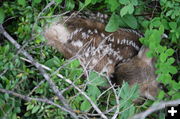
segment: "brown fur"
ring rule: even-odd
[[[61,42],[63,39],[59,40],[59,35],[57,31],[53,31],[53,26],[48,27],[45,32],[45,36],[47,39],[49,44],[58,49],[66,58],[70,58],[77,55],[81,62],[81,66],[86,67],[86,70],[92,69],[101,72],[105,72],[109,77],[114,73],[116,83],[121,84],[123,80],[129,82],[130,86],[136,83],[140,84],[141,95],[147,97],[151,99],[157,94],[157,83],[155,80],[156,76],[154,73],[155,70],[152,64],[152,61],[145,56],[146,50],[145,48],[142,48],[138,55],[137,54],[141,45],[138,39],[142,36],[139,33],[135,31],[127,29],[119,29],[118,31],[111,33],[105,31],[105,24],[101,23],[102,22],[93,21],[89,19],[79,18],[73,17],[68,20],[64,25],[69,33],[70,35],[66,43]],[[56,25],[64,23],[61,20],[61,23],[56,23]],[[129,44],[126,43],[127,39]],[[127,61],[132,58],[133,60]],[[76,29],[78,32],[75,33]],[[105,52],[107,49],[107,53]],[[133,46],[132,41],[134,44]],[[116,67],[114,66],[119,65]]]
[[[121,83],[122,85],[122,81],[126,81],[127,82],[131,85],[135,84],[136,83],[140,85],[140,91],[141,96],[146,97],[150,99],[155,99],[154,97],[157,95],[158,91],[158,82],[156,82],[156,77],[155,70],[152,59],[146,57],[146,53],[148,50],[149,49],[144,47],[144,46],[140,49],[144,51],[140,51],[138,55],[132,58],[133,59],[129,61],[118,65],[116,68],[115,73],[116,79],[115,77],[115,82],[120,85]],[[139,54],[142,53],[141,55]]]

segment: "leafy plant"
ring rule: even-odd
[[[87,9],[95,12],[99,11],[108,14],[110,17],[105,29],[108,32],[113,32],[122,27],[137,29],[145,33],[143,38],[140,39],[141,43],[149,47],[148,57],[152,57],[156,59],[156,73],[158,76],[157,81],[163,83],[168,90],[161,90],[158,96],[158,100],[171,100],[180,98],[180,77],[176,78],[180,69],[179,66],[179,60],[177,54],[179,53],[180,23],[180,4],[178,0],[143,1],[141,0],[74,0],[54,0],[55,4],[50,4],[51,0],[34,0],[32,1],[20,0],[14,1],[4,1],[1,6],[0,11],[0,22],[5,28],[17,41],[26,50],[38,61],[42,64],[51,68],[51,79],[57,86],[59,90],[64,90],[63,94],[68,100],[71,107],[75,110],[77,114],[84,114],[88,112],[95,113],[89,101],[75,89],[55,75],[58,73],[62,74],[66,78],[71,80],[76,85],[80,87],[101,110],[106,111],[116,106],[116,101],[114,93],[110,90],[105,91],[100,88],[108,86],[107,79],[95,72],[91,71],[88,78],[82,78],[83,71],[78,60],[75,60],[68,64],[60,53],[48,46],[45,46],[45,40],[42,34],[44,30],[44,26],[53,21],[52,15],[58,15],[64,11],[85,10]],[[53,101],[57,104],[60,104],[57,98],[49,87],[48,83],[44,81],[42,76],[31,64],[24,61],[22,56],[15,49],[10,43],[6,42],[5,37],[0,37],[0,88],[2,88],[14,91],[18,93],[29,95],[33,97],[45,97]],[[41,119],[50,118],[70,118],[69,115],[56,107],[35,101],[25,102],[7,94],[1,93],[0,96],[0,118],[10,118],[14,119],[21,118],[26,118],[30,119],[37,118]],[[118,118],[123,119],[129,118],[137,112],[147,109],[155,101],[145,101],[143,105],[136,106],[133,102],[138,96],[138,85],[131,87],[126,83],[123,83],[123,85],[115,90],[120,102],[119,107],[120,108]],[[164,114],[162,111],[159,117],[152,115],[156,118],[163,118]],[[161,38],[165,32],[169,38]],[[111,116],[115,111],[113,110],[106,115]],[[48,5],[50,5],[47,9],[43,9]],[[37,89],[33,90],[37,85]]]

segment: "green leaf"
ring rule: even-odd
[[[46,61],[45,64],[47,66],[53,68],[51,67],[56,67],[60,66],[60,62],[59,58],[55,57],[53,58],[52,58]],[[58,66],[58,64],[59,64],[59,65]]]
[[[161,35],[160,31],[155,29],[154,31],[153,29],[149,38],[150,42],[149,43],[153,42],[157,44],[158,45],[160,43],[161,39]]]
[[[75,4],[74,0],[67,0],[65,1],[66,3],[66,8],[67,10],[71,10],[74,9],[75,5]]]
[[[150,27],[151,26],[152,27],[156,27],[156,28],[160,26],[161,25],[161,21],[159,20],[162,20],[158,17],[156,17],[152,20],[151,21]]]
[[[20,113],[21,112],[21,108],[19,107],[15,107],[14,113],[15,112],[16,113]]]
[[[151,42],[149,45],[150,50],[151,49],[153,49],[157,48],[157,46],[155,42]]]
[[[91,104],[86,100],[84,101],[83,102],[80,107],[81,110],[83,111],[87,111],[91,108]]]
[[[172,66],[169,66],[168,69],[171,74],[176,74],[177,72],[177,71],[176,67]]]
[[[148,28],[149,24],[149,21],[142,21],[141,24],[144,28]]]
[[[91,2],[93,5],[101,1],[97,0],[92,0],[92,2]]]
[[[106,26],[105,30],[108,32],[112,32],[116,31],[119,27],[119,23],[118,19],[119,21],[119,16],[114,13],[113,12],[112,16],[111,16],[109,21],[107,25]]]
[[[146,55],[148,58],[152,58],[153,56],[153,52],[152,51],[148,51],[146,54]]]
[[[31,113],[33,114],[37,112],[40,108],[40,106],[38,105],[36,106],[34,106]]]
[[[10,47],[8,43],[7,45],[5,45],[3,53],[5,53],[3,54],[9,53],[9,52]]]
[[[134,6],[131,4],[129,4],[128,7],[128,13],[131,14],[134,12]]]
[[[16,113],[12,113],[11,115],[11,119],[17,119],[17,117]]]
[[[9,98],[9,94],[5,93],[4,96],[4,97],[7,102]]]
[[[161,24],[159,28],[159,33],[162,34],[164,33],[164,26]]]
[[[27,107],[27,111],[32,109],[34,106],[35,105],[29,104]]]
[[[168,29],[169,27],[167,19],[162,19],[161,22],[165,29]]]
[[[169,84],[169,81],[173,78],[168,74],[162,74],[158,77],[157,81],[159,81],[166,85],[167,84]]]
[[[91,2],[91,0],[85,0],[84,6],[82,7],[84,7],[90,4]]]
[[[128,100],[133,100],[137,98],[139,95],[138,85],[136,84],[132,87],[129,86],[127,82],[123,82],[123,84],[121,88],[120,88],[118,92],[119,92],[120,97],[125,100],[130,99]]]
[[[120,119],[127,119],[133,115],[134,115],[135,112],[135,108],[132,103],[128,103],[128,100],[125,104],[124,102],[125,105],[123,107],[122,112],[120,116]]]
[[[170,10],[166,12],[166,16],[171,16],[171,15],[173,12],[173,10]]]
[[[165,53],[167,56],[170,56],[174,54],[174,50],[172,49],[167,49]]]
[[[94,98],[95,99],[102,93],[100,91],[96,86],[88,85],[87,93],[89,96]]]
[[[119,0],[119,3],[126,5],[129,3],[129,0]]]
[[[160,91],[158,95],[158,99],[162,99],[161,100],[164,98],[165,94],[165,92],[164,91]]]
[[[172,43],[177,43],[176,33],[175,35],[173,32],[172,37]]]
[[[173,82],[173,89],[175,90],[179,90],[180,88],[180,80],[178,83],[174,81]],[[180,76],[179,77],[180,79]],[[179,79],[178,78],[178,80],[179,80]]]
[[[171,58],[168,59],[167,62],[169,65],[173,64],[175,60],[172,56]]]
[[[120,13],[121,17],[122,17],[128,13],[129,9],[129,7],[128,6],[124,6],[120,11]]]
[[[165,62],[167,58],[167,55],[165,53],[161,53],[160,56],[160,58],[161,62]]]
[[[61,0],[55,0],[56,3],[61,3],[63,1]]]
[[[175,30],[177,27],[177,23],[175,22],[170,22],[169,25],[171,29]]]
[[[4,20],[5,16],[4,11],[1,7],[0,10],[0,24],[2,24]]]
[[[18,0],[18,4],[22,5],[23,6],[27,5],[26,4],[26,0]]]
[[[79,60],[73,60],[70,64],[71,69],[72,68],[76,68],[80,66],[80,64]]]
[[[136,6],[137,4],[138,6],[138,0],[130,0],[132,5]]]
[[[137,29],[137,24],[138,26],[136,18],[132,15],[126,15],[121,19],[123,19],[123,23],[124,22],[130,27],[134,29]]]
[[[4,104],[5,106],[5,100],[1,98],[0,99],[0,106],[1,108]]]
[[[159,45],[156,50],[159,54],[160,53],[164,52],[164,50],[162,46],[160,45]]]
[[[33,0],[33,2],[38,4],[39,2],[40,4],[41,0]]]
[[[108,84],[107,80],[98,74],[98,73],[91,71],[89,75],[88,80],[89,80],[91,85],[94,86],[105,86],[103,87],[108,86]]]
[[[86,6],[85,5],[83,2],[79,1],[78,3],[79,7],[78,10],[84,9],[82,8]]]
[[[131,98],[133,100],[139,97],[139,89],[138,91],[139,87],[138,84],[134,84],[133,87],[131,87],[129,94],[132,95]]]
[[[127,27],[127,24],[125,23],[121,17],[119,19],[119,27]]]
[[[168,83],[170,82],[168,80],[172,80],[172,78],[170,74],[164,74],[164,80],[167,80]]]
[[[172,96],[172,98],[173,100],[178,99],[180,99],[180,93],[178,92],[176,93]]]
[[[110,6],[110,11],[113,12],[119,7],[119,2],[118,4],[117,0],[112,0],[114,1],[110,0],[105,0],[105,3],[109,4],[108,5],[109,8]]]

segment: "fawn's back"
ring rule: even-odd
[[[99,72],[104,72],[108,74],[109,75],[114,72],[114,69],[115,65],[121,62],[124,62],[137,54],[141,45],[138,40],[141,36],[141,34],[133,30],[125,29],[119,29],[118,31],[111,33],[105,32],[105,24],[87,19],[72,17],[74,18],[70,18],[63,26],[63,23],[55,23],[48,28],[45,33],[46,38],[48,39],[48,43],[53,46],[57,48],[66,58],[70,58],[77,55],[80,60],[82,65],[88,69],[93,69]]]

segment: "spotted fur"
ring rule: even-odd
[[[77,17],[73,17],[69,19],[63,24],[65,20],[60,22],[56,23],[56,25],[52,25],[45,30],[45,36],[47,39],[49,44],[53,46],[59,50],[66,58],[70,58],[76,55],[80,61],[82,66],[83,66],[84,70],[95,70],[99,72],[105,73],[110,78],[113,74],[116,78],[115,80],[116,84],[120,84],[124,80],[128,81],[132,84],[139,81],[143,83],[146,77],[140,76],[140,80],[136,81],[132,79],[138,79],[132,77],[134,76],[143,74],[145,76],[147,75],[142,73],[143,69],[136,69],[136,64],[132,64],[134,63],[140,64],[136,59],[140,59],[139,57],[135,59],[134,58],[138,53],[140,49],[141,45],[138,39],[144,36],[136,30],[121,28],[115,32],[110,33],[105,31],[105,26],[104,22],[109,16],[98,13],[97,15],[93,14],[89,15],[92,17],[90,19],[85,16],[78,15]],[[150,67],[149,67],[151,76],[152,79],[150,81],[154,82],[155,78],[154,69],[151,65]],[[142,57],[139,61],[144,62],[143,66],[148,66],[146,58]],[[135,65],[133,70],[130,69],[126,62],[131,62],[128,64]],[[129,72],[130,74],[135,71],[135,73],[129,78],[125,76]],[[143,96],[147,95],[147,92],[148,91],[143,91]],[[98,17],[103,19],[97,20],[94,19]],[[125,80],[122,76],[126,77]],[[132,57],[133,59],[135,60],[131,61]],[[143,87],[142,90],[146,90]],[[124,63],[125,65],[120,66]],[[151,95],[150,92],[148,95]]]

